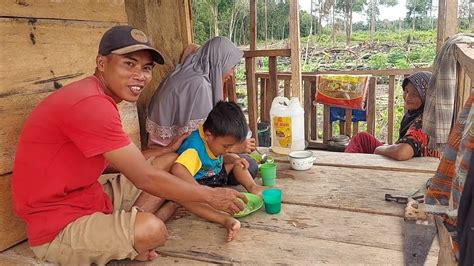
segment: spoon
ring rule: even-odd
[[[262,156],[261,157],[260,163],[264,163],[266,162],[268,157],[267,158],[267,154],[265,154],[261,153],[258,149],[255,149],[257,152],[258,153]]]

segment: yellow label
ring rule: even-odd
[[[274,124],[273,136],[278,142],[280,147],[287,148],[291,147],[292,141],[292,124],[291,117],[280,117],[276,116],[274,117],[273,118],[273,126]]]

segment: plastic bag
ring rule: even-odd
[[[315,96],[316,102],[332,106],[336,106],[344,108],[364,110],[364,104],[370,77],[370,75],[317,75],[316,80],[316,85],[317,91]]]

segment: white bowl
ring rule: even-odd
[[[299,170],[307,170],[311,168],[316,158],[313,155],[312,151],[308,151],[304,150],[306,151],[296,151],[290,152],[289,157],[290,164],[292,169]]]

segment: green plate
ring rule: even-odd
[[[243,194],[247,197],[248,201],[244,208],[245,209],[240,212],[233,215],[233,217],[238,218],[246,216],[260,209],[263,205],[263,200],[258,196],[254,194],[248,193],[241,193]]]

